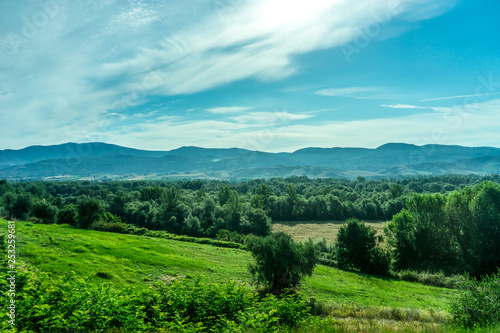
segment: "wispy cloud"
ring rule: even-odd
[[[417,105],[399,104],[393,104],[389,105],[381,105],[381,106],[390,108],[399,109],[426,109],[429,107],[415,106]]]
[[[273,115],[266,113],[258,115],[248,115],[246,119],[235,117],[221,120],[174,121],[139,124],[123,133],[109,132],[105,138],[111,142],[123,142],[126,146],[149,138],[147,148],[152,149],[165,149],[176,148],[177,137],[186,145],[209,147],[238,147],[268,151],[291,151],[308,146],[337,147],[376,147],[388,142],[403,142],[417,144],[439,143],[444,144],[459,144],[467,146],[487,145],[498,146],[500,135],[496,124],[500,123],[500,99],[478,104],[445,108],[441,108],[440,112],[414,114],[388,118],[378,118],[362,120],[317,122],[305,124],[298,119],[305,115],[292,116],[287,112]],[[285,115],[282,120],[280,114]],[[286,117],[296,118],[291,120]]]
[[[219,107],[209,108],[205,110],[207,111],[214,114],[222,114],[237,113],[245,111],[252,109],[252,107],[232,106],[230,107]]]
[[[157,110],[153,110],[155,111],[152,111],[148,113],[140,113],[134,114],[134,117],[140,118],[144,118],[151,117],[158,113],[159,111]]]
[[[6,148],[20,148],[34,143],[49,144],[67,141],[95,141],[104,140],[117,123],[140,113],[138,107],[161,97],[187,95],[204,91],[246,79],[261,81],[275,81],[290,77],[302,67],[298,56],[317,50],[340,46],[355,40],[365,28],[381,20],[372,14],[387,11],[387,1],[377,0],[342,1],[338,0],[262,0],[229,2],[232,10],[218,13],[212,3],[204,0],[147,2],[143,1],[49,1],[57,5],[49,15],[39,1],[20,0],[10,3],[4,1],[0,15],[0,80],[9,91],[0,95],[0,130],[3,134],[2,145]],[[397,16],[398,22],[407,20],[416,21],[439,15],[455,1],[449,0],[401,0]],[[26,34],[26,20],[44,16],[48,19],[30,34]],[[212,114],[249,111],[212,108]],[[132,145],[148,144],[148,138]]]
[[[381,89],[382,88],[376,87],[349,87],[347,88],[331,88],[327,89],[319,90],[315,92],[316,95],[327,96],[342,96],[346,97],[355,98],[364,97],[358,94],[377,91]]]
[[[476,97],[490,96],[495,95],[499,95],[500,93],[487,93],[485,94],[477,94],[463,95],[447,97],[443,97],[420,100],[423,102],[432,101],[444,100],[455,99],[463,98]]]
[[[295,114],[287,112],[253,112],[242,115],[235,116],[228,118],[238,123],[251,124],[258,124],[260,127],[263,124],[271,124],[277,121],[281,122],[281,123],[285,122],[287,123],[292,121],[301,120],[307,119],[313,117],[313,115],[305,114]]]

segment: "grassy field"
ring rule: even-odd
[[[334,243],[337,237],[338,231],[345,221],[310,221],[306,222],[300,221],[282,221],[273,223],[272,230],[274,232],[281,231],[291,235],[296,240],[301,241],[309,239],[318,240],[325,238],[327,242]],[[377,230],[377,234],[382,234],[384,226],[389,222],[385,221],[371,221],[366,223],[366,224],[373,227]]]
[[[250,284],[250,276],[246,268],[251,259],[250,253],[244,251],[178,241],[77,229],[64,225],[50,225],[16,222],[17,257],[36,269],[47,273],[52,276],[59,276],[71,271],[83,276],[91,276],[91,282],[111,281],[119,288],[130,285],[145,287],[156,281],[164,281],[201,276],[207,282],[224,282],[232,280]],[[456,294],[454,290],[427,286],[403,281],[347,272],[320,265],[315,270],[312,276],[305,279],[300,293],[321,303],[322,313],[339,318],[363,318],[367,320],[376,320],[387,317],[391,320],[401,318],[401,328],[408,324],[408,319],[418,313],[418,320],[434,325],[443,321],[447,311],[449,302]],[[0,231],[8,230],[6,221],[0,219]]]

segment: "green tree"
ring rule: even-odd
[[[11,190],[11,188],[9,184],[6,179],[0,179],[0,197]]]
[[[254,238],[249,241],[248,248],[251,252],[255,262],[249,265],[249,270],[252,275],[254,284],[264,287],[274,293],[280,293],[287,288],[295,288],[299,286],[300,282],[303,277],[312,275],[313,270],[317,262],[317,256],[314,244],[311,241],[304,244],[294,242],[291,236],[282,232],[278,232],[266,237]]]
[[[8,218],[14,218],[22,220],[27,220],[30,216],[32,211],[33,205],[33,199],[30,193],[20,193],[18,194],[10,192],[5,195],[4,201],[5,203],[5,208],[8,214]]]
[[[246,214],[246,222],[242,227],[242,232],[246,234],[251,233],[262,236],[266,236],[270,234],[271,230],[271,220],[265,213],[262,209],[258,209],[250,208]]]
[[[476,238],[475,243],[475,249],[477,260],[473,274],[477,276],[494,273],[500,265],[500,185],[490,182],[485,182],[480,184],[473,189],[474,195],[471,201],[470,206],[472,221],[476,222],[475,231]]]
[[[381,274],[386,274],[389,270],[390,262],[390,258],[387,252],[382,249],[379,245],[381,240],[376,235],[376,230],[372,227],[356,219],[349,219],[339,230],[336,243],[336,256],[339,267],[345,269],[356,269],[366,273]]]
[[[37,218],[41,219],[45,223],[55,223],[57,220],[58,209],[57,207],[52,205],[45,200],[39,200],[34,203],[32,211],[34,216]]]
[[[407,202],[407,208],[395,215],[385,230],[389,242],[393,247],[393,253],[396,268],[403,269],[429,270],[434,271],[444,270],[448,272],[456,271],[459,261],[459,249],[452,230],[447,223],[446,210],[447,197],[439,194],[414,194]]]
[[[78,221],[77,216],[77,210],[74,204],[64,206],[58,213],[58,218],[57,222],[60,224],[66,223],[73,226],[76,226]]]
[[[252,198],[251,205],[255,208],[259,208],[265,210],[263,211],[268,211],[270,207],[270,203],[269,201],[272,194],[272,191],[270,187],[265,184],[263,184],[258,188],[257,188],[255,192],[255,196]]]
[[[200,221],[197,216],[189,215],[183,222],[181,230],[181,233],[189,236],[193,236],[198,237],[196,236],[201,236],[202,232],[200,225]]]
[[[88,228],[92,223],[96,222],[101,218],[104,213],[104,209],[100,200],[96,198],[92,198],[87,196],[80,199],[77,206],[78,216],[78,223],[81,228]]]
[[[160,229],[161,223],[158,217],[158,208],[155,202],[145,201],[135,201],[127,204],[125,209],[128,222],[135,225],[140,227],[144,227],[150,229]]]

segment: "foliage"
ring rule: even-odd
[[[34,203],[32,210],[33,216],[37,218],[42,220],[45,223],[54,223],[57,221],[58,209],[57,207],[51,204],[45,200],[39,200]]]
[[[143,236],[158,238],[168,239],[201,244],[207,244],[219,247],[232,248],[237,248],[241,249],[245,248],[243,244],[239,244],[233,241],[228,241],[205,238],[194,237],[171,234],[163,231],[154,231],[143,228],[139,228],[133,225],[127,224],[120,221],[112,220],[102,220],[92,224],[91,229],[99,231],[114,232],[114,233],[138,235]]]
[[[8,218],[12,218],[21,219],[27,220],[31,213],[33,206],[33,199],[31,194],[27,193],[23,193],[15,194],[17,193],[8,192],[5,196],[3,201],[4,201],[5,208],[8,214]]]
[[[306,302],[300,298],[289,296],[278,299],[270,294],[262,299],[241,285],[232,282],[224,284],[204,284],[198,279],[193,282],[185,281],[175,281],[170,284],[159,283],[145,290],[130,288],[117,290],[112,283],[94,284],[87,283],[90,277],[84,278],[71,274],[55,279],[50,279],[44,275],[38,277],[27,271],[18,273],[16,284],[16,331],[57,332],[80,331],[105,331],[113,329],[137,332],[156,330],[173,330],[183,332],[222,330],[238,327],[248,328],[256,325],[270,329],[282,326],[291,327],[299,325],[310,316],[310,309]],[[0,316],[0,329],[6,331],[9,327],[5,311]],[[2,297],[1,304],[4,309],[7,305],[8,297]],[[2,271],[1,281],[5,280],[6,276]]]
[[[443,270],[448,273],[461,273],[465,271],[477,276],[494,273],[500,264],[500,185],[490,182],[484,182],[473,187],[454,192],[448,196],[437,194],[414,194],[407,203],[407,208],[395,215],[385,230],[389,243],[393,248],[393,254],[396,268],[405,269],[438,271]]]
[[[59,212],[57,218],[57,223],[62,224],[62,223],[66,223],[72,226],[76,226],[77,224],[77,210],[75,205],[74,204],[70,204],[63,207]]]
[[[383,220],[393,219],[386,231],[386,236],[396,268],[452,274],[466,271],[476,276],[493,272],[500,264],[500,185],[500,175],[484,176],[448,176],[399,179],[374,179],[359,177],[355,180],[335,179],[310,179],[303,177],[260,179],[234,183],[223,181],[139,181],[71,182],[67,181],[10,183],[4,180],[0,181],[0,213],[15,219],[64,223],[85,228],[104,222],[99,228],[116,229],[126,233],[159,235],[163,232],[191,237],[217,238],[220,230],[228,230],[235,242],[245,243],[246,235],[269,236],[272,221],[318,221],[345,220],[350,218]],[[104,213],[109,213],[135,229],[113,224],[119,220],[109,221]],[[380,262],[383,268],[387,257],[378,251],[369,255]],[[328,255],[321,259],[324,264],[335,265]]]
[[[168,239],[76,229],[65,225],[16,222],[16,236],[23,241],[18,244],[18,259],[27,262],[33,270],[46,272],[52,277],[59,277],[72,270],[79,276],[93,275],[88,283],[97,284],[105,282],[113,282],[117,288],[123,289],[130,285],[143,290],[156,281],[190,280],[202,275],[204,281],[221,283],[235,279],[238,283],[249,284],[251,280],[247,265],[253,259],[249,252],[236,249],[217,247],[194,243],[196,241],[213,240],[174,235],[172,237],[183,238],[184,242]],[[423,311],[431,307],[437,311],[447,310],[449,301],[457,294],[455,290],[433,287],[386,277],[380,277],[343,271],[319,265],[315,267],[313,275],[302,280],[301,287],[297,292],[307,298],[313,297],[319,302],[341,304],[354,302],[357,306],[368,307],[414,308]],[[101,279],[97,275],[100,271],[112,274],[112,279]],[[7,222],[0,219],[0,229],[6,230]],[[50,243],[50,236],[54,238],[54,242]]]
[[[263,286],[274,293],[280,293],[287,288],[296,288],[300,284],[300,280],[305,276],[312,275],[313,269],[317,262],[317,256],[314,244],[311,241],[304,244],[294,242],[291,236],[281,232],[279,233],[274,233],[266,237],[253,239],[247,246],[256,262],[249,265],[249,269],[253,277],[255,284]]]
[[[78,216],[78,223],[80,227],[84,228],[88,228],[93,223],[97,221],[101,218],[104,213],[104,209],[100,201],[96,198],[86,197],[82,197],[79,201],[77,206]]]
[[[357,269],[364,273],[385,274],[389,272],[390,258],[387,253],[378,244],[380,241],[376,235],[376,230],[372,227],[366,225],[365,223],[355,219],[349,219],[347,223],[340,228],[337,238],[336,247],[336,256],[339,267],[345,269]]]
[[[452,302],[451,311],[451,322],[456,327],[467,328],[472,329],[480,327],[487,327],[500,324],[500,269],[497,273],[483,277],[480,281],[474,278],[467,278],[461,289],[460,295]]]

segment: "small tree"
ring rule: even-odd
[[[251,252],[256,262],[249,265],[249,269],[255,284],[262,286],[274,293],[279,293],[286,288],[295,288],[299,286],[300,281],[303,277],[312,275],[313,270],[317,262],[316,250],[313,242],[308,242],[303,244],[294,242],[291,236],[282,232],[278,232],[266,237],[252,239],[248,244],[248,248]]]
[[[356,219],[349,219],[346,224],[341,227],[337,236],[336,251],[337,262],[339,267],[345,269],[357,269],[364,273],[382,274],[387,273],[389,269],[390,261],[389,255],[378,246],[378,239],[375,229]]]

